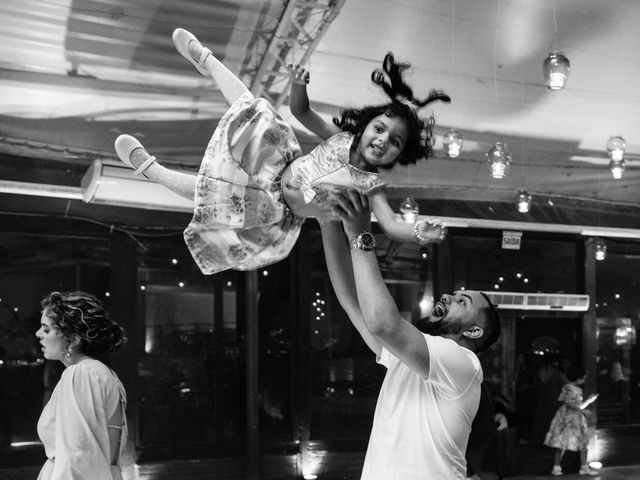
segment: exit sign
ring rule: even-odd
[[[512,231],[502,231],[502,249],[510,249],[519,250],[521,245],[522,232]]]

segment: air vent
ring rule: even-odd
[[[587,311],[589,307],[589,295],[566,294],[527,293],[507,292],[485,292],[494,304],[500,309],[535,310],[579,311]]]

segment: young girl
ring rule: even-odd
[[[409,65],[396,63],[390,54],[385,58],[384,69],[392,84],[385,83],[384,72],[374,71],[373,80],[393,98],[390,103],[381,106],[347,110],[331,126],[309,108],[304,81],[309,77],[303,69],[292,69],[292,99],[294,114],[325,141],[304,157],[291,128],[265,99],[256,97],[190,33],[179,28],[172,34],[177,51],[190,61],[200,73],[215,80],[231,107],[221,119],[210,140],[197,176],[171,170],[161,166],[133,136],[121,135],[115,142],[116,152],[122,161],[147,177],[194,201],[194,215],[184,234],[185,241],[201,271],[208,275],[227,269],[252,270],[277,262],[288,255],[298,237],[304,218],[326,216],[335,204],[335,198],[347,187],[371,195],[373,212],[386,235],[402,241],[416,240],[421,245],[444,238],[447,229],[435,223],[424,221],[411,224],[397,221],[384,192],[384,183],[377,168],[389,168],[397,162],[406,165],[431,154],[432,118],[425,122],[418,117],[417,110],[428,103],[437,100],[450,101],[445,94],[434,92],[424,101],[413,100],[412,90],[402,81],[402,73]]]
[[[597,472],[590,469],[587,462],[587,448],[589,440],[587,428],[587,422],[584,409],[596,399],[598,395],[591,395],[587,400],[583,401],[583,392],[581,386],[585,381],[584,372],[575,374],[571,382],[564,385],[558,398],[563,404],[558,409],[552,420],[547,434],[544,440],[544,444],[555,449],[554,464],[551,474],[555,476],[562,475],[561,461],[565,450],[579,451],[581,464],[579,475],[597,475]]]

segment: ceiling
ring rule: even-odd
[[[566,224],[614,227],[640,239],[640,163],[640,94],[636,85],[640,74],[640,2],[616,0],[348,0],[325,1],[203,0],[176,2],[165,0],[3,0],[0,4],[0,181],[78,187],[83,174],[94,159],[116,159],[112,144],[119,133],[133,133],[164,163],[195,171],[213,128],[227,106],[213,82],[202,77],[174,49],[170,35],[175,27],[188,28],[254,91],[284,103],[280,113],[295,126],[306,150],[318,141],[293,120],[286,104],[286,79],[271,54],[276,51],[289,63],[305,62],[311,71],[310,101],[329,119],[342,107],[384,102],[383,94],[370,83],[370,72],[379,66],[387,50],[413,65],[409,81],[420,98],[431,88],[445,89],[453,102],[431,106],[437,121],[436,157],[407,168],[398,167],[387,174],[392,198],[411,195],[420,199],[424,213],[495,221],[504,219],[532,225]],[[552,92],[543,85],[542,62],[550,51],[560,48],[571,61],[571,72],[566,88]],[[506,179],[490,178],[484,153],[497,141],[506,142],[512,154],[512,165]],[[627,168],[621,180],[612,180],[605,145],[611,135],[622,135],[627,141]],[[2,209],[43,209],[41,197],[4,191]],[[442,154],[442,134],[451,127],[460,131],[464,139],[462,156],[451,160]],[[513,198],[521,188],[533,194],[533,207],[529,215],[514,213]],[[299,41],[286,42],[285,21],[292,6],[299,8],[292,16],[307,29],[297,31]],[[48,203],[49,209],[69,210],[69,203]]]

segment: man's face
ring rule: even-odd
[[[419,327],[422,332],[437,336],[453,334],[459,334],[474,325],[484,328],[484,316],[480,315],[480,310],[486,306],[486,301],[478,291],[456,291],[453,295],[445,294],[435,303],[431,313],[420,322]]]

